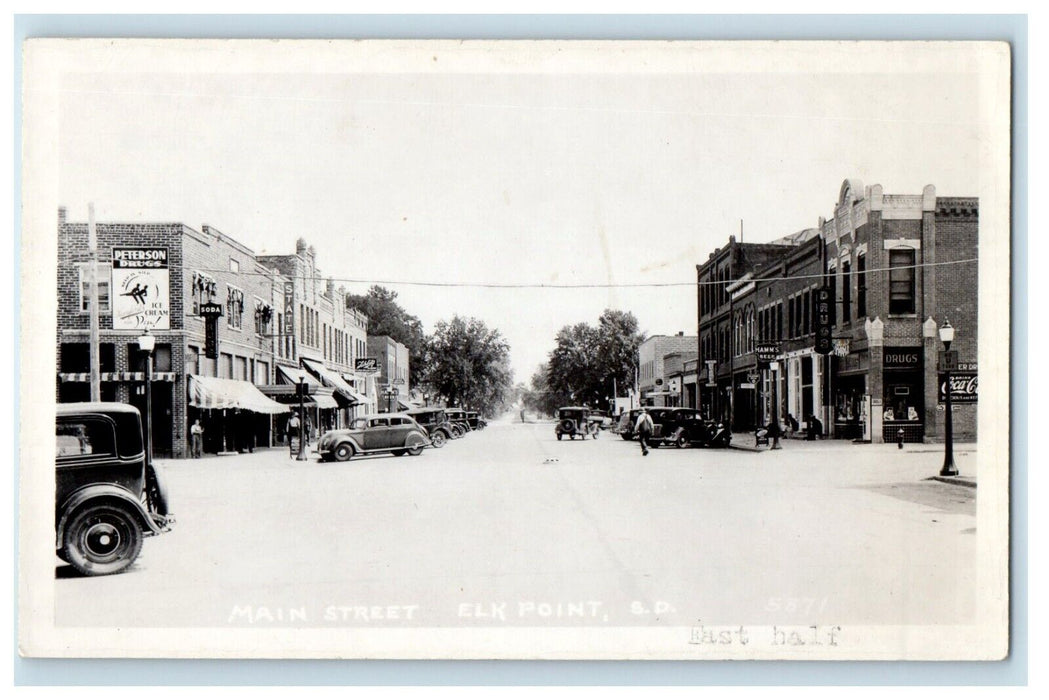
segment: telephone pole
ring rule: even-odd
[[[90,321],[89,342],[90,401],[100,402],[99,339],[98,251],[94,209],[93,203],[88,203],[88,233],[89,267],[88,299]]]

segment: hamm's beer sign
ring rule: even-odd
[[[169,273],[167,248],[113,248],[111,294],[113,325],[114,330],[168,330],[170,326],[169,305]]]

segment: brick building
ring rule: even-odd
[[[299,371],[305,372],[304,378],[309,386],[308,418],[314,433],[346,425],[356,415],[374,412],[376,405],[374,381],[354,375],[354,360],[365,355],[367,340],[367,318],[358,311],[346,308],[344,287],[336,288],[332,279],[323,276],[317,266],[315,249],[301,238],[296,241],[296,253],[288,255],[258,255],[259,265],[279,271],[288,288],[282,293],[282,326],[289,337],[277,354],[275,384],[266,388],[266,393],[279,401],[295,402]]]
[[[685,336],[683,331],[674,336],[660,335],[651,336],[641,343],[638,350],[639,363],[638,383],[641,405],[656,406],[667,406],[680,405],[680,390],[672,393],[669,389],[666,361],[667,356],[673,355],[671,369],[680,373],[684,357],[696,356],[697,348],[697,336]]]
[[[257,275],[252,251],[206,225],[200,232],[182,223],[97,223],[96,228],[99,265],[99,348],[102,400],[127,402],[145,411],[144,375],[145,358],[136,341],[146,328],[115,329],[113,310],[117,296],[129,296],[119,289],[109,289],[114,248],[151,248],[165,250],[167,266],[167,327],[150,331],[156,338],[152,400],[154,453],[182,458],[188,454],[188,425],[199,416],[205,426],[205,450],[215,452],[272,443],[272,417],[287,410],[259,394],[256,385],[269,382],[273,366],[273,340],[268,337],[275,289],[280,284],[272,275]],[[59,209],[58,228],[57,290],[58,294],[57,353],[58,379],[57,400],[63,402],[87,400],[90,396],[89,365],[88,223],[67,222],[65,209]],[[197,314],[200,303],[217,302],[223,305],[225,315],[219,321],[217,361],[204,358],[204,324]]]
[[[410,389],[409,381],[410,373],[409,351],[407,346],[394,340],[388,336],[369,336],[367,340],[368,356],[378,359],[379,374],[375,381],[387,390],[396,389],[396,397],[383,398],[380,394],[379,410],[383,412],[394,410],[407,410],[413,406],[409,403]]]
[[[952,350],[958,350],[961,374],[974,387],[976,377],[977,297],[975,260],[978,254],[978,201],[970,197],[937,197],[931,184],[919,195],[884,195],[879,184],[868,188],[847,179],[840,189],[832,219],[819,219],[819,226],[772,242],[774,247],[755,249],[731,241],[698,269],[700,305],[700,384],[715,384],[699,394],[701,407],[745,430],[790,415],[804,428],[810,415],[818,418],[825,432],[835,437],[895,441],[898,435],[911,442],[942,439],[942,408],[939,404],[938,352],[942,349],[937,330],[947,319],[957,329]],[[822,284],[833,287],[836,312],[831,355],[815,354],[813,295]],[[976,404],[963,402],[954,406],[955,434],[962,440],[976,438]],[[756,341],[777,343],[779,352],[771,368],[759,367],[753,352]],[[761,385],[752,390],[744,385],[757,375]]]

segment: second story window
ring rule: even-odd
[[[244,307],[244,293],[240,290],[231,286],[227,288],[226,314],[228,327],[235,329],[241,329]]]
[[[110,312],[110,287],[111,265],[99,263],[97,266],[98,274],[97,290],[99,302],[99,313],[105,314]],[[90,286],[90,265],[86,264],[78,265],[79,273],[79,311],[84,312],[89,312],[91,295]]]
[[[255,333],[259,335],[266,335],[270,333],[270,328],[274,313],[272,306],[259,299],[256,298],[255,303],[254,315]]]
[[[199,308],[200,304],[210,302],[217,293],[217,284],[215,280],[208,276],[198,272],[193,272],[191,281],[190,294],[192,315],[199,315]]]
[[[841,266],[842,278],[842,319],[843,323],[849,323],[851,320],[851,265],[849,261],[843,261]]]
[[[897,248],[889,250],[889,287],[889,314],[915,314],[915,250],[911,248]]]
[[[860,318],[866,317],[867,313],[866,300],[867,291],[866,272],[866,255],[860,254],[857,258],[857,268],[856,272],[857,284],[857,317]]]

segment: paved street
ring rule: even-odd
[[[924,480],[938,472],[943,456],[933,445],[899,451],[892,445],[790,441],[778,452],[662,448],[642,458],[637,444],[604,432],[598,440],[556,442],[552,423],[498,423],[418,457],[371,457],[340,464],[292,462],[284,449],[247,455],[164,462],[178,523],[170,534],[147,539],[138,562],[122,576],[76,578],[69,567],[57,567],[56,620],[59,625],[153,626],[290,625],[303,626],[449,625],[812,624],[925,624],[970,622],[974,603],[975,489]],[[976,453],[960,449],[956,458],[963,472],[974,472]]]

